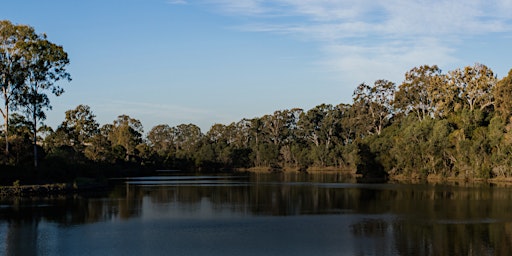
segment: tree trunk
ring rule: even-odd
[[[6,110],[4,119],[5,127],[4,134],[5,132],[5,155],[9,155],[9,144],[8,140],[9,132],[8,133],[9,125],[9,109],[6,103]]]
[[[3,116],[4,120],[5,130],[4,129],[5,143],[5,155],[9,155],[9,145],[8,138],[9,132],[8,134],[9,122],[9,100],[6,93],[6,89],[4,86],[3,91],[5,106],[5,114],[4,112],[0,110]]]
[[[33,140],[34,158],[34,167],[36,168],[38,167],[38,163],[37,144],[37,123],[36,108],[36,104],[34,104],[33,109]]]

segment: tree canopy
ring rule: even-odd
[[[32,27],[24,25],[15,25],[8,21],[0,21],[0,62],[1,74],[0,85],[2,89],[4,103],[4,107],[1,112],[4,119],[5,150],[5,154],[9,155],[9,111],[11,107],[24,113],[31,121],[31,125],[33,138],[34,158],[34,167],[38,165],[37,148],[37,141],[38,123],[46,118],[45,110],[51,109],[50,100],[47,93],[51,93],[57,96],[61,95],[64,91],[56,82],[62,79],[71,80],[70,75],[66,70],[66,66],[70,63],[67,54],[63,49],[63,47],[50,42],[45,34],[36,34]]]
[[[0,112],[4,120],[2,142],[6,145],[2,150],[0,165],[15,168],[27,168],[30,157],[37,163],[39,152],[44,167],[55,172],[45,173],[57,176],[104,175],[95,170],[157,169],[163,168],[199,171],[222,171],[240,168],[262,168],[270,170],[294,169],[303,170],[331,168],[371,177],[425,177],[429,176],[471,178],[512,177],[512,69],[505,78],[499,79],[489,67],[479,63],[445,72],[436,65],[424,65],[410,69],[398,85],[386,79],[379,79],[372,84],[360,83],[354,90],[352,102],[335,105],[322,103],[308,110],[297,108],[277,110],[269,114],[226,124],[215,124],[204,134],[196,124],[157,125],[144,134],[144,128],[139,120],[122,113],[112,123],[99,125],[89,105],[79,105],[74,109],[66,111],[64,121],[54,130],[44,126],[45,112],[51,108],[49,94],[59,95],[64,92],[57,81],[70,79],[70,74],[65,70],[70,61],[63,47],[50,42],[44,34],[37,34],[31,26],[15,25],[8,21],[0,21],[0,82],[3,104]]]

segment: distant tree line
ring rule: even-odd
[[[309,110],[296,108],[276,111],[270,114],[227,124],[215,124],[205,134],[195,124],[183,124],[172,127],[165,124],[155,126],[145,135],[141,122],[126,115],[121,115],[111,123],[100,126],[89,106],[81,105],[66,112],[65,120],[54,130],[43,125],[36,129],[37,120],[44,120],[44,113],[37,111],[50,106],[44,90],[59,95],[63,90],[52,83],[60,79],[70,79],[64,68],[68,58],[61,49],[36,59],[56,55],[59,62],[48,62],[53,69],[37,68],[23,63],[32,57],[16,57],[19,52],[2,38],[1,60],[5,126],[2,130],[2,139],[5,144],[0,164],[8,168],[28,168],[29,162],[39,152],[43,167],[59,176],[99,175],[91,170],[116,169],[179,169],[197,171],[219,171],[243,168],[262,168],[270,170],[292,169],[296,170],[329,169],[344,170],[366,176],[445,177],[479,178],[510,177],[512,172],[512,71],[500,81],[490,68],[480,63],[444,73],[437,65],[415,67],[406,73],[403,82],[399,85],[387,80],[378,80],[371,84],[363,83],[356,87],[351,104],[321,104]],[[34,38],[35,42],[47,42],[44,35],[30,34]],[[13,25],[4,21],[0,30]],[[18,111],[9,112],[9,106]],[[48,74],[44,77],[32,73]],[[13,59],[23,62],[8,62]],[[29,150],[36,145],[36,151]]]
[[[141,122],[123,114],[110,124],[100,126],[90,108],[85,105],[78,105],[75,109],[67,111],[65,119],[55,131],[48,128],[40,146],[46,164],[55,165],[55,168],[86,169],[91,166],[109,166],[123,168],[159,168],[204,171],[217,171],[257,167],[273,170],[289,169],[306,170],[312,168],[346,170],[367,175],[399,175],[418,177],[428,176],[476,178],[509,177],[512,173],[512,132],[512,71],[504,78],[499,81],[489,68],[480,64],[444,73],[436,66],[423,66],[414,68],[406,73],[404,81],[398,86],[388,80],[379,80],[371,85],[363,83],[355,88],[352,104],[342,104],[336,105],[322,104],[306,111],[299,109],[282,110],[260,117],[242,120],[227,125],[215,124],[204,134],[195,124],[182,124],[174,127],[164,124],[153,127],[145,136]],[[15,113],[11,115],[10,130],[12,135],[10,161],[3,164],[23,165],[31,156],[29,139],[33,136],[30,123],[22,116]]]

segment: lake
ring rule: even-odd
[[[358,184],[340,174],[332,173],[304,174],[300,173],[273,174],[198,175],[170,173],[152,177],[116,179],[112,190],[101,194],[35,199],[22,198],[0,201],[0,255],[390,255],[512,255],[512,188],[484,184]]]

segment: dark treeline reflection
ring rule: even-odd
[[[97,222],[109,222],[133,219],[166,219],[255,218],[262,216],[285,216],[329,214],[349,219],[351,223],[349,228],[353,237],[392,242],[376,243],[384,249],[391,248],[401,255],[502,255],[512,251],[512,194],[510,188],[485,185],[452,186],[440,184],[436,185],[376,184],[342,183],[347,179],[341,175],[323,174],[314,175],[308,174],[253,174],[246,176],[175,176],[142,178],[121,182],[106,197],[88,198],[76,197],[35,200],[19,199],[2,203],[0,209],[0,230],[4,227],[6,233],[0,242],[12,247],[22,242],[33,249],[38,247],[28,241],[37,238],[40,222],[57,223],[60,228]]]

